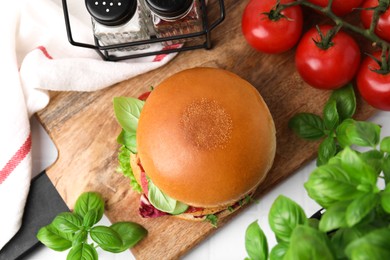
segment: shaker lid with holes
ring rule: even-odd
[[[125,23],[131,19],[135,13],[137,8],[137,0],[85,0],[86,7],[91,16],[98,22],[104,25],[111,26],[117,26]]]
[[[191,6],[194,0],[145,0],[147,4],[151,11],[155,13],[156,15],[168,18],[174,18],[183,15]]]

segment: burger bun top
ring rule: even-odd
[[[267,106],[257,90],[252,85],[235,74],[225,70],[213,68],[194,68],[179,72],[169,77],[156,87],[146,101],[140,116],[137,132],[137,142],[138,154],[146,174],[164,193],[177,200],[192,206],[208,208],[230,205],[254,190],[265,177],[272,165],[275,154],[276,140],[274,122]]]

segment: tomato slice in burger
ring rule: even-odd
[[[151,92],[152,91],[148,91],[146,92],[145,92],[138,97],[139,100],[146,101],[146,100],[149,96]]]

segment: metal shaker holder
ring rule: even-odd
[[[224,0],[218,0],[219,15],[213,23],[210,23],[208,18],[206,0],[200,0],[202,15],[203,30],[199,32],[165,37],[158,38],[154,36],[147,40],[142,40],[124,43],[103,46],[99,42],[95,35],[94,38],[94,44],[75,41],[73,38],[67,2],[67,0],[62,0],[63,10],[68,40],[74,46],[92,49],[96,51],[100,55],[103,60],[112,61],[116,61],[143,57],[155,55],[166,54],[177,52],[192,50],[204,48],[205,49],[212,49],[211,32],[225,19],[225,13]],[[181,41],[192,38],[200,39],[203,41],[192,41],[197,43],[192,45],[187,41],[179,48],[166,48],[156,51],[143,50],[140,52],[131,53],[131,50],[124,55],[113,55],[111,51],[119,49],[124,49],[127,47],[134,47],[148,44],[175,41]]]

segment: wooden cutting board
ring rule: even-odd
[[[107,203],[106,214],[112,222],[123,221],[135,221],[145,226],[149,232],[148,237],[131,250],[137,259],[176,259],[183,255],[216,230],[207,223],[194,223],[167,217],[152,219],[143,219],[138,216],[139,195],[130,189],[128,179],[116,172],[118,145],[115,140],[121,130],[114,116],[112,100],[115,96],[136,96],[156,85],[169,75],[187,68],[199,66],[216,67],[232,71],[253,84],[261,94],[268,105],[275,121],[277,132],[277,149],[275,161],[272,170],[255,195],[258,198],[294,172],[309,160],[315,157],[318,143],[303,141],[296,137],[287,126],[289,119],[298,112],[311,112],[320,114],[330,92],[317,90],[306,85],[298,75],[294,66],[294,50],[278,55],[270,55],[258,53],[248,46],[241,33],[241,16],[247,1],[225,0],[226,8],[226,19],[213,33],[212,37],[214,46],[213,50],[199,50],[181,53],[166,66],[123,82],[104,90],[91,93],[59,92],[51,93],[51,102],[38,116],[59,150],[59,157],[56,163],[46,172],[69,207],[72,208],[78,196],[85,191],[96,191],[102,194]],[[357,119],[367,119],[375,110],[358,100]],[[219,229],[221,227],[239,212],[219,223]],[[314,17],[310,11],[306,16]]]

